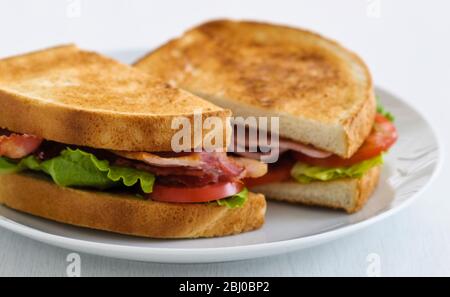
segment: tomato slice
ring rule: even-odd
[[[152,200],[164,202],[183,203],[194,203],[207,202],[222,199],[236,194],[240,192],[244,189],[244,184],[241,182],[224,182],[198,187],[184,187],[168,186],[157,184],[154,185],[153,192],[149,195]]]
[[[40,146],[43,141],[43,139],[32,135],[12,133],[8,135],[0,135],[0,156],[3,156],[14,159],[19,159],[27,156],[32,153]],[[4,134],[5,132],[1,133]]]
[[[290,158],[286,158],[274,164],[269,167],[267,174],[264,175],[258,178],[250,178],[244,179],[244,184],[249,188],[261,185],[273,183],[280,182],[287,180],[291,178],[290,172],[292,168],[295,163],[295,161]]]
[[[385,117],[380,114],[376,114],[375,120],[373,129],[371,133],[356,153],[351,158],[345,159],[335,155],[322,159],[309,157],[299,153],[293,152],[294,157],[299,161],[315,166],[326,167],[344,167],[353,165],[362,161],[370,159],[377,156],[386,151],[395,143],[398,137],[397,131],[394,125]]]

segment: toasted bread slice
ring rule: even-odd
[[[235,234],[256,229],[263,225],[266,208],[266,203],[263,195],[250,193],[248,201],[243,207],[231,209],[214,203],[192,204],[165,203],[139,199],[131,195],[122,195],[96,191],[90,191],[61,187],[48,180],[35,175],[19,174],[0,175],[0,203],[16,210],[52,220],[78,226],[137,236],[157,238],[189,238],[223,236]]]
[[[285,201],[309,205],[329,207],[330,208],[343,209],[349,213],[354,213],[362,208],[375,189],[379,180],[380,170],[379,166],[368,171],[363,177],[359,178],[338,179],[338,180],[323,182],[315,182],[308,184],[300,184],[294,181],[269,184],[252,188],[252,191],[260,192],[266,195],[269,199]]]
[[[194,113],[197,109],[202,117],[215,116],[221,119],[225,130],[228,126],[230,112],[214,105],[185,91],[174,88],[143,73],[132,67],[95,53],[81,50],[74,46],[68,45],[1,60],[0,65],[0,128],[5,128],[16,132],[32,134],[63,143],[109,149],[135,151],[171,151],[171,137],[178,131],[171,128],[172,120],[184,115],[193,126]],[[192,148],[201,145],[201,138],[192,138]],[[209,130],[203,130],[203,137]],[[222,143],[226,144],[226,137]]]
[[[187,32],[179,38],[171,41],[135,63],[136,68],[160,77],[164,80],[198,95],[220,106],[231,109],[236,116],[279,116],[281,136],[325,150],[346,158],[351,156],[360,146],[371,130],[375,114],[375,100],[371,76],[365,64],[357,55],[334,42],[312,32],[288,27],[255,22],[219,20],[203,24]]]

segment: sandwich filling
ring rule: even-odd
[[[233,208],[242,206],[247,199],[248,192],[241,180],[262,177],[267,171],[267,165],[257,161],[248,159],[228,156],[224,153],[181,153],[161,152],[157,153],[112,151],[67,145],[47,140],[31,135],[14,133],[6,130],[0,130],[0,174],[16,173],[26,171],[45,175],[51,178],[57,185],[65,187],[90,188],[99,190],[131,192],[139,197],[163,202],[186,203],[194,203],[217,202],[217,204]]]
[[[395,143],[398,137],[396,129],[393,123],[394,119],[392,115],[379,105],[372,130],[368,137],[358,150],[351,158],[345,159],[338,156],[317,150],[310,146],[304,145],[309,149],[293,149],[283,150],[280,144],[280,153],[283,153],[278,162],[270,165],[268,174],[263,177],[251,180],[246,180],[246,184],[250,187],[279,182],[293,180],[303,184],[318,181],[329,181],[344,178],[357,178],[361,177],[372,168],[383,164],[383,154],[389,150],[391,146]],[[281,144],[286,141],[280,141]]]

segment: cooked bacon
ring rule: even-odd
[[[164,173],[168,172],[168,173],[179,170],[180,168],[184,168],[190,171],[219,171],[224,174],[238,176],[243,170],[242,166],[240,166],[227,157],[225,153],[194,152],[194,153],[169,156],[161,156],[153,153],[145,152],[122,152],[113,151],[113,153],[127,159],[140,161],[150,166],[160,168],[157,170],[163,174],[160,175],[165,175]]]
[[[317,158],[326,158],[332,155],[332,153],[328,152],[315,148],[314,147],[310,145],[306,145],[290,140],[282,138],[280,138],[279,141],[279,146],[280,150],[290,150],[302,153],[310,157]]]
[[[203,163],[201,153],[193,153],[186,155],[182,155],[178,157],[165,157],[157,155],[152,153],[144,152],[139,152],[117,151],[113,151],[113,153],[124,158],[129,159],[142,161],[150,165],[161,167],[186,167],[201,168]]]
[[[157,176],[158,182],[167,185],[183,185],[190,186],[188,185],[199,186],[206,185],[210,183],[215,183],[219,181],[219,176],[215,172],[209,171],[205,171],[198,169],[187,167],[164,167],[152,166],[141,161],[119,158],[113,163],[118,166],[132,167],[141,170],[153,173]]]
[[[143,152],[113,152],[121,157],[114,164],[121,166],[130,166],[153,173],[157,176],[165,176],[160,181],[166,184],[173,184],[194,185],[198,186],[213,183],[227,181],[235,181],[244,178],[260,177],[267,172],[267,165],[250,159],[228,157],[225,153],[209,153],[205,152],[185,154],[178,155],[174,154],[163,156],[158,154]]]
[[[5,135],[0,135],[0,157],[3,156],[14,159],[22,158],[29,155],[35,151],[39,147],[43,140],[42,138],[31,135],[25,134],[20,135],[13,133],[5,134],[7,133],[1,133]]]
[[[146,152],[113,152],[121,157],[114,164],[124,166],[131,166],[141,170],[145,170],[151,172],[157,176],[165,176],[160,181],[166,184],[180,184],[187,185],[194,184],[198,186],[221,181],[232,181],[239,180],[245,171],[245,168],[227,157],[225,153],[209,153],[205,152],[185,154],[170,154],[173,156],[164,156]]]
[[[284,138],[280,138],[278,147],[269,147],[273,150],[278,148],[278,154],[280,155],[289,150],[299,152],[313,158],[326,158],[332,155],[332,153],[321,150],[309,145],[302,144],[298,142]],[[235,141],[233,149],[235,153],[240,155],[246,157],[258,160],[261,160],[261,157],[266,156],[271,154],[269,153],[253,152],[249,152],[247,148],[261,148],[262,144],[259,143],[259,138],[250,138],[250,134],[248,128],[244,136],[240,138],[238,133],[235,133],[234,141]]]

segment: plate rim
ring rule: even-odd
[[[170,248],[129,246],[83,240],[52,234],[21,224],[0,216],[0,227],[34,240],[58,247],[101,256],[132,260],[162,263],[209,263],[242,260],[290,252],[302,248],[307,248],[321,244],[358,231],[405,209],[420,197],[434,182],[441,172],[444,161],[444,150],[443,143],[433,122],[429,120],[428,115],[421,112],[412,104],[406,101],[392,92],[380,86],[374,86],[377,91],[393,97],[416,112],[428,126],[437,144],[438,152],[437,156],[436,167],[426,184],[409,198],[395,207],[380,213],[363,221],[347,225],[339,228],[308,236],[265,243],[259,243],[227,247],[189,248]]]

